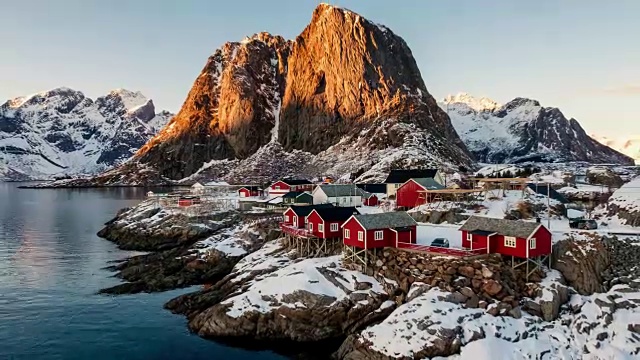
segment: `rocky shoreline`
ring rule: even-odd
[[[275,350],[293,358],[309,358],[309,348],[319,358],[352,359],[404,359],[451,356],[496,340],[534,357],[546,352],[561,353],[571,358],[612,349],[632,357],[640,353],[640,319],[633,315],[640,304],[640,275],[630,259],[640,259],[640,247],[629,241],[581,235],[555,243],[554,270],[534,273],[527,280],[522,272],[496,256],[474,259],[464,259],[418,254],[390,249],[378,252],[364,272],[356,265],[343,261],[340,255],[317,258],[304,258],[280,244],[276,218],[271,214],[244,214],[233,211],[215,213],[206,217],[190,216],[174,210],[158,209],[149,200],[131,209],[122,210],[99,234],[122,248],[151,251],[110,267],[126,282],[101,292],[112,294],[161,291],[202,284],[202,290],[182,295],[166,303],[165,308],[188,319],[189,329],[200,336],[238,346]],[[561,333],[568,341],[549,340],[552,332]],[[542,344],[534,347],[534,339]]]

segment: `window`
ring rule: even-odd
[[[381,230],[377,231],[375,231],[374,235],[374,239],[377,240],[382,240],[383,238],[383,231]]]
[[[358,239],[359,241],[363,241],[364,237],[364,233],[363,231],[359,231],[358,234]]]
[[[309,231],[313,231],[313,223],[308,223],[308,227]]]
[[[324,232],[324,224],[319,224],[318,227],[318,231],[320,232]]]
[[[330,229],[333,233],[334,232],[338,231],[338,223],[333,223],[330,225]]]
[[[289,216],[288,215],[284,217],[285,222],[289,222]]]
[[[511,237],[505,236],[504,239],[504,246],[507,247],[516,248],[516,239],[515,237]]]
[[[241,191],[240,194],[241,197],[246,197],[246,192],[245,191]]]
[[[394,184],[395,189],[398,189],[400,186],[400,184]]]
[[[305,225],[308,224],[308,218],[305,217]]]
[[[344,237],[348,239],[349,237],[350,239],[350,231],[349,229],[345,229],[344,232]]]
[[[473,242],[471,241],[473,241],[473,235],[471,233],[467,233],[467,241]]]
[[[536,249],[536,238],[533,238],[529,239],[529,248],[532,249]]]
[[[279,190],[280,188],[279,184],[278,186],[277,184],[275,187],[276,190]]]

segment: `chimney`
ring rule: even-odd
[[[536,217],[536,223],[541,223],[541,218],[540,217]]]

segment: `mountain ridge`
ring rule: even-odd
[[[98,173],[127,159],[168,121],[172,114],[165,111],[156,113],[154,103],[139,92],[135,92],[124,89],[116,89],[103,96],[92,99],[81,92],[67,87],[60,87],[25,96],[13,98],[0,105],[0,178],[8,180],[50,179],[55,177]]]
[[[503,105],[486,98],[478,99],[466,94],[462,96],[448,96],[439,104],[449,115],[456,130],[478,161],[486,163],[543,162],[560,162],[583,161],[595,163],[608,163],[633,164],[633,159],[589,137],[576,119],[566,118],[559,108],[542,106],[539,101],[527,98],[517,97]]]

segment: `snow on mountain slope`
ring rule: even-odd
[[[460,94],[446,98],[440,105],[448,114],[453,125],[467,147],[475,156],[479,162],[492,163],[516,163],[525,161],[548,162],[586,161],[594,163],[610,163],[633,164],[633,159],[606,146],[589,137],[575,119],[567,119],[559,109],[540,106],[539,101],[523,98],[517,98],[501,106],[495,102],[486,98],[478,99],[466,94]]]
[[[64,87],[10,100],[0,106],[0,179],[10,180],[41,179],[59,176],[96,173],[123,162],[131,156],[166,124],[172,115],[167,112],[155,113],[154,103],[140,93],[122,89],[115,90],[95,100],[88,98],[81,92]]]
[[[640,164],[640,136],[636,136],[627,138],[615,139],[603,136],[592,135],[590,136],[599,142],[620,152],[624,154],[633,158],[636,162],[636,164]]]

